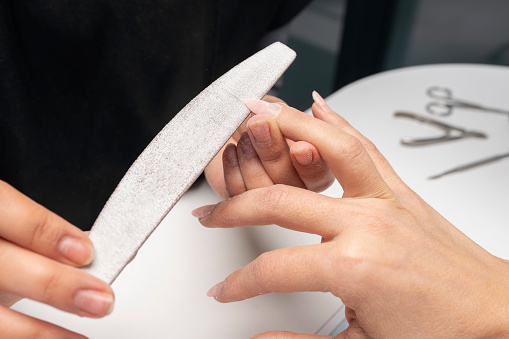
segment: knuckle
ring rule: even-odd
[[[45,278],[42,283],[42,289],[41,296],[43,300],[48,301],[52,301],[57,300],[58,294],[62,287],[61,284],[61,272],[51,272],[50,275]]]
[[[257,152],[259,157],[262,162],[269,163],[276,163],[280,162],[284,158],[285,154],[279,147],[271,147],[269,148],[260,150]]]
[[[341,149],[344,157],[345,157],[350,160],[354,160],[360,158],[364,153],[366,151],[363,145],[360,140],[353,136],[349,135],[346,136],[341,138],[341,142],[342,146]]]
[[[283,185],[279,184],[271,186],[267,189],[266,202],[267,202],[266,206],[267,212],[272,213],[278,213],[284,211],[290,198],[290,191],[288,186]]]
[[[30,240],[29,245],[32,248],[37,246],[41,241],[41,239],[51,239],[56,238],[57,234],[56,229],[52,224],[51,213],[47,210],[43,208],[38,211],[34,213],[35,219],[35,223],[32,228]]]

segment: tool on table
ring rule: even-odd
[[[451,90],[444,87],[433,86],[433,87],[428,88],[427,93],[428,96],[436,100],[427,104],[426,109],[430,114],[437,116],[447,116],[452,114],[454,108],[460,108],[473,109],[487,112],[503,114],[509,116],[509,110],[487,107],[480,104],[470,102],[460,99],[454,98]]]
[[[241,63],[210,85],[177,114],[159,133],[131,166],[107,202],[94,224],[90,233],[95,250],[95,257],[92,263],[83,270],[111,284],[163,219],[249,114],[249,110],[243,102],[249,98],[262,98],[270,89],[295,59],[295,52],[281,43],[274,43]]]
[[[470,131],[463,128],[457,127],[413,113],[400,111],[394,114],[395,117],[402,117],[412,119],[438,128],[444,131],[444,135],[436,137],[416,139],[416,138],[404,137],[400,140],[402,144],[410,146],[420,146],[433,144],[471,137],[485,139],[487,135],[478,131]]]
[[[470,163],[462,165],[433,176],[429,177],[430,180],[439,178],[446,175],[454,173],[463,171],[480,166],[494,162],[500,160],[504,158],[509,157],[509,153],[504,153],[506,154],[502,154],[493,156]]]

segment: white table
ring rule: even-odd
[[[220,304],[205,296],[206,291],[233,271],[248,263],[262,252],[285,246],[300,245],[319,242],[319,237],[301,234],[271,226],[236,229],[205,229],[189,214],[193,208],[218,201],[206,183],[202,183],[184,196],[146,243],[134,261],[126,268],[113,285],[116,295],[116,308],[113,314],[103,319],[93,320],[70,315],[31,301],[24,300],[16,305],[15,309],[55,323],[93,338],[247,338],[257,333],[270,330],[287,330],[315,333],[342,304],[330,294],[316,293],[276,294],[263,296],[232,304]],[[437,85],[450,87],[458,97],[502,108],[509,108],[509,68],[475,65],[434,65],[408,68],[382,73],[356,82],[331,95],[327,100],[332,108],[340,113],[369,138],[374,141],[406,182],[427,201],[465,233],[494,254],[509,259],[509,211],[509,159],[430,182],[427,177],[460,164],[495,154],[509,151],[509,122],[506,117],[458,109],[450,118],[441,119],[446,122],[486,132],[489,136],[488,140],[469,139],[432,146],[413,148],[401,146],[398,139],[403,136],[430,136],[434,130],[408,120],[392,118],[395,110],[408,110],[425,115],[424,106],[430,99],[424,94],[428,87]],[[336,184],[324,193],[339,198],[342,189]],[[334,328],[343,318],[340,314],[330,328]]]

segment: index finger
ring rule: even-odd
[[[328,164],[330,169],[343,188],[346,197],[391,197],[391,191],[383,179],[363,145],[357,138],[326,122],[319,120],[288,106],[268,103],[260,100],[248,99],[245,104],[254,114],[267,114],[273,116],[276,120],[282,133],[289,139],[306,141],[314,145]]]
[[[32,200],[5,182],[0,181],[0,237],[25,248],[61,262],[75,266],[85,265],[91,262],[93,257],[93,247],[91,242],[84,232]]]

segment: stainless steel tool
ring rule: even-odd
[[[430,180],[439,178],[446,175],[467,170],[484,165],[509,157],[509,153],[504,153],[506,154],[501,154],[482,159],[477,161],[462,165],[433,176],[429,177]]]
[[[477,131],[466,130],[466,129],[454,126],[432,119],[409,112],[397,112],[393,115],[396,117],[402,117],[425,123],[443,130],[445,133],[441,136],[429,138],[419,138],[421,139],[407,137],[403,137],[401,140],[402,144],[410,146],[420,146],[433,144],[466,138],[471,137],[483,139],[487,138],[487,135],[481,132]]]
[[[83,270],[111,284],[119,274],[135,255],[137,251],[181,197],[197,178],[212,159],[250,113],[243,101],[249,98],[261,98],[267,93],[294,60],[295,52],[281,43],[275,43],[254,55],[235,67],[212,84],[196,97],[171,120],[147,147],[129,169],[107,202],[94,224],[89,236],[95,246],[95,257],[92,263]]]
[[[509,110],[507,110],[485,106],[480,104],[467,101],[462,99],[454,98],[452,92],[449,88],[435,86],[428,88],[427,93],[428,96],[435,100],[431,102],[426,106],[426,110],[431,114],[437,116],[450,116],[455,108],[461,108],[477,110],[484,112],[503,114],[509,117]]]

